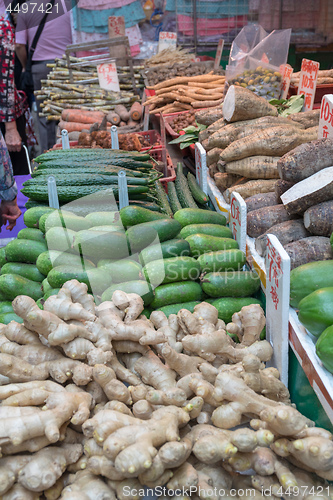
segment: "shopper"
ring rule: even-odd
[[[64,53],[67,46],[72,42],[70,18],[70,14],[71,4],[70,0],[57,0],[51,4],[51,0],[42,0],[38,5],[38,10],[33,8],[34,2],[26,2],[30,8],[22,10],[18,13],[16,35],[16,52],[25,72],[31,46],[43,17],[47,14],[46,21],[37,41],[35,49],[31,56],[32,62],[32,73],[34,85],[34,90],[41,90],[41,80],[46,80],[47,76],[51,69],[47,65],[54,62],[55,58],[61,58]],[[41,152],[53,147],[55,140],[56,121],[47,121],[45,117],[40,117],[38,114],[43,112],[40,106],[41,101],[37,101],[39,136],[39,141]]]
[[[29,173],[26,155],[22,144],[27,145],[25,110],[27,104],[25,95],[18,92],[15,86],[14,80],[15,62],[15,44],[14,25],[8,20],[3,15],[0,19],[0,125],[1,131],[4,136],[10,156],[15,175],[25,175]],[[18,4],[20,2],[14,1],[11,6]]]
[[[1,226],[8,224],[6,228],[8,230],[12,230],[16,224],[16,220],[21,216],[21,212],[17,204],[17,188],[15,180],[14,181],[12,166],[10,158],[4,138],[0,131],[0,197],[1,201],[0,210],[0,232],[1,230]]]

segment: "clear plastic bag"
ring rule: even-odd
[[[229,63],[226,68],[226,79],[229,85],[233,84],[242,86],[248,88],[257,94],[268,99],[279,98],[281,91],[282,76],[280,72],[280,67],[287,63],[291,29],[280,30],[276,30],[268,34],[260,25],[247,25],[242,29],[233,42],[230,53],[229,59]]]

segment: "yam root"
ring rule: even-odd
[[[291,269],[293,269],[309,262],[316,261],[329,260],[333,259],[333,254],[332,247],[330,243],[330,239],[322,236],[309,236],[311,237],[304,238],[285,245],[285,249],[290,257],[290,261]]]
[[[256,194],[261,193],[265,193],[269,192],[274,191],[275,184],[277,179],[261,179],[259,180],[252,180],[239,185],[228,188],[223,194],[224,197],[227,202],[230,202],[231,194],[233,191],[238,193],[245,199]]]
[[[266,251],[267,243],[267,234],[271,234],[275,235],[283,246],[310,236],[309,231],[305,227],[302,219],[298,219],[296,220],[290,220],[274,225],[268,229],[265,233],[256,238],[255,247],[260,256],[264,256]]]
[[[293,216],[289,215],[283,205],[276,205],[274,206],[266,207],[256,210],[251,211],[247,216],[247,231],[250,237],[256,238],[265,233],[273,226],[280,223],[296,218],[298,216]]]
[[[207,110],[201,110],[196,112],[195,115],[195,119],[198,123],[209,126],[216,122],[217,121],[223,118],[223,108],[222,106],[218,106]]]
[[[333,232],[333,201],[331,200],[313,206],[307,209],[304,213],[304,225],[307,230],[314,235],[330,237]]]
[[[269,115],[274,116],[278,116],[277,108],[268,103],[264,98],[256,96],[254,93],[247,89],[239,86],[232,85],[229,88],[224,100],[223,109],[223,117],[229,122],[235,122]]]
[[[261,208],[273,206],[278,204],[278,203],[275,192],[271,191],[272,192],[264,193],[259,193],[251,196],[246,199],[245,201],[247,208],[247,213]]]
[[[288,119],[292,120],[294,122],[304,125],[305,129],[310,128],[319,124],[320,110],[321,109],[317,109],[313,110],[304,112],[296,113],[289,115]]]
[[[226,172],[246,177],[250,179],[274,179],[279,178],[279,175],[277,167],[277,163],[280,157],[264,156],[250,156],[252,157],[245,158],[241,160],[230,162],[225,165],[225,170]],[[208,158],[210,152],[207,155]]]

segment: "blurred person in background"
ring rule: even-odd
[[[42,0],[38,3],[38,7],[33,10],[33,6],[36,2],[26,2],[27,7],[20,11],[17,18],[16,39],[16,53],[22,65],[22,71],[25,71],[31,46],[39,26],[45,14],[47,14],[46,22],[38,39],[35,50],[31,56],[32,62],[32,73],[34,85],[34,90],[41,90],[41,80],[46,80],[48,74],[51,70],[47,65],[55,62],[55,58],[61,58],[65,52],[67,45],[72,43],[70,18],[71,0]],[[41,152],[51,148],[55,144],[56,138],[55,136],[56,126],[56,121],[47,121],[45,117],[38,116],[42,111],[40,105],[42,101],[37,101],[39,136],[39,141]]]
[[[6,226],[8,221],[7,230],[12,230],[16,224],[16,220],[21,216],[21,212],[17,204],[17,186],[13,174],[12,166],[4,137],[0,131],[0,197],[1,201],[0,208],[0,233],[1,231],[1,226]]]

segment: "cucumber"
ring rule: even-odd
[[[102,226],[109,226],[113,227],[116,226],[122,229],[122,223],[120,220],[118,211],[107,211],[103,212],[93,212],[86,215],[85,218],[89,223],[91,227]]]
[[[28,200],[24,205],[27,210],[31,208],[39,207],[43,206],[44,207],[48,207],[49,209],[49,204],[47,202],[41,203],[43,202],[36,202],[38,201],[28,199]]]
[[[14,312],[11,301],[1,301],[0,304],[0,314],[1,314],[9,312]]]
[[[103,166],[87,166],[83,167],[82,166],[77,170],[81,175],[88,176],[92,174],[96,174],[112,176],[117,178],[118,174],[120,170],[124,170],[128,177],[142,178],[145,176],[142,172],[119,167],[107,165]],[[76,170],[72,169],[68,172],[68,161],[65,166],[62,162],[52,162],[53,167],[47,162],[47,168],[43,168],[46,164],[39,165],[37,170],[32,173],[32,178],[37,179],[35,178],[44,177],[50,175],[56,175],[54,176],[65,175],[71,175],[70,173],[76,174]]]
[[[144,305],[147,306],[151,303],[154,297],[154,294],[150,285],[150,284],[145,281],[136,280],[130,281],[122,283],[115,284],[110,287],[103,293],[101,298],[103,302],[112,300],[112,296],[115,290],[120,290],[126,293],[135,293],[141,296],[144,302]]]
[[[160,259],[164,258],[164,259],[173,257],[182,256],[190,256],[190,248],[189,244],[186,240],[180,239],[172,239],[155,245],[151,245],[141,251],[139,255],[139,259],[142,265],[145,265],[149,262]]]
[[[168,195],[170,204],[173,214],[182,209],[182,206],[178,198],[176,190],[175,185],[173,182],[169,182],[168,185]]]
[[[164,218],[164,219],[138,224],[127,229],[126,234],[128,242],[132,253],[139,252],[153,243],[156,243],[156,237],[161,242],[175,238],[181,229],[180,225],[175,219]]]
[[[40,218],[43,214],[52,212],[54,209],[48,206],[38,206],[31,208],[27,209],[23,216],[24,218],[24,223],[27,227],[32,228],[37,228],[38,226],[38,222]]]
[[[305,297],[300,301],[299,306],[298,319],[312,335],[319,337],[325,329],[333,324],[333,287],[327,287],[315,291]]]
[[[46,276],[48,275],[52,268],[61,265],[69,265],[80,266],[82,265],[83,269],[91,269],[95,267],[92,261],[86,258],[82,259],[79,255],[75,255],[64,252],[53,250],[52,250],[41,253],[37,259],[36,264],[39,271]]]
[[[101,293],[110,286],[112,280],[110,274],[104,269],[98,268],[87,270],[88,271],[83,270],[81,266],[65,265],[61,265],[53,268],[48,274],[47,279],[52,288],[61,288],[66,281],[76,279],[80,282],[87,284],[89,292],[99,294]]]
[[[74,243],[74,247],[76,250],[80,249],[80,253],[85,257],[87,256],[98,260],[111,257],[117,259],[126,258],[129,254],[128,246],[126,236],[124,232],[116,231],[109,232],[101,231],[94,231],[87,230],[83,231],[79,231],[76,235]]]
[[[107,232],[118,232],[122,230],[121,227],[117,226],[113,226],[107,225],[109,226],[94,226],[90,228],[90,231]]]
[[[57,190],[59,202],[66,203],[97,193],[106,197],[113,196],[118,200],[118,187],[110,187],[103,185],[94,185],[92,186],[76,186],[74,190],[71,186],[59,186]],[[34,186],[25,187],[20,191],[26,196],[37,201],[48,201],[48,189],[47,185],[36,185]],[[149,191],[149,186],[127,186],[129,197],[133,199],[136,195],[145,194]]]
[[[129,259],[125,259],[121,260],[117,260],[113,262],[105,263],[98,263],[98,269],[107,269],[110,274],[112,278],[112,283],[121,283],[129,281],[133,281],[138,280],[142,278],[142,267],[139,263]]]
[[[24,239],[15,239],[7,244],[5,252],[6,252],[6,260],[9,262],[20,262],[25,263],[36,264],[37,259],[40,254],[47,250],[46,242],[43,243],[39,241],[28,240]]]
[[[59,293],[60,289],[61,288],[54,289],[56,288],[51,288],[53,289],[49,290],[45,293],[44,294],[43,299],[46,301],[50,296],[57,295]]]
[[[180,237],[184,238],[184,239],[193,234],[205,234],[218,237],[229,238],[234,238],[231,230],[225,226],[221,225],[213,224],[191,224],[183,227],[180,233]]]
[[[83,217],[78,216],[71,212],[67,212],[62,210],[57,210],[50,214],[45,214],[40,218],[39,223],[39,227],[41,231],[46,232],[53,227],[61,227],[72,230],[76,232],[82,230],[88,229],[92,226],[87,219]]]
[[[252,297],[224,297],[217,299],[210,303],[218,310],[218,315],[219,319],[223,320],[226,324],[232,321],[232,315],[235,313],[241,311],[242,307],[247,306],[253,304],[258,304],[263,307],[262,303],[258,300]]]
[[[290,273],[290,305],[297,308],[302,299],[314,291],[322,288],[333,287],[333,260],[311,262],[300,266],[294,269]]]
[[[212,236],[204,234],[192,234],[185,239],[190,244],[191,254],[193,257],[197,257],[205,253],[238,248],[238,243],[234,240],[230,238],[224,238]]]
[[[190,302],[168,305],[169,306],[160,307],[158,310],[163,312],[168,318],[170,314],[176,314],[182,309],[188,309],[192,314],[196,305],[200,304],[200,301],[190,301]]]
[[[155,297],[151,304],[151,309],[157,309],[167,305],[176,304],[187,302],[197,301],[201,301],[203,296],[201,286],[196,282],[187,281],[189,282],[179,282],[166,284],[158,286],[154,291]]]
[[[252,271],[231,271],[229,272],[219,272],[209,273],[204,276],[201,281],[201,285],[204,292],[211,297],[247,297],[251,296],[257,292],[261,285],[260,279],[256,272]]]
[[[186,208],[181,210],[180,210],[174,214],[174,218],[180,223],[182,227],[192,224],[215,224],[226,225],[227,221],[225,216],[216,212],[200,209]]]
[[[147,316],[145,317],[148,319],[149,319],[152,312],[149,308],[146,308],[142,311],[141,315]]]
[[[49,283],[47,279],[48,278],[44,278],[44,280],[42,282],[42,290],[44,294],[49,291],[53,289]]]
[[[108,175],[104,175],[96,172],[85,175],[78,171],[78,173],[68,173],[67,171],[65,176],[62,170],[61,172],[59,169],[59,173],[53,174],[55,178],[57,186],[76,186],[74,187],[93,185],[118,185],[118,179],[116,176]],[[47,180],[49,173],[43,176],[41,175],[28,180],[23,183],[23,187],[40,186],[47,185]],[[126,178],[128,185],[148,185],[148,180],[145,178],[138,178],[130,176]],[[48,173],[48,170],[44,171]]]
[[[208,197],[200,187],[197,182],[195,176],[191,173],[189,172],[187,176],[187,182],[191,193],[193,197],[196,202],[203,205],[207,203],[208,201]]]
[[[172,257],[172,258],[156,260],[148,263],[146,265],[143,269],[144,277],[154,286],[160,285],[162,284],[189,280],[194,281],[199,279],[200,275],[200,265],[197,260],[191,257]]]
[[[23,277],[19,275],[13,274],[5,274],[0,276],[0,288],[3,294],[6,298],[6,300],[13,300],[19,295],[25,295],[29,296],[35,300],[42,297],[43,295],[41,284]]]
[[[209,252],[199,256],[198,259],[198,263],[200,264],[201,272],[204,273],[224,271],[235,269],[240,271],[246,262],[246,257],[245,253],[238,249],[230,249],[228,250],[222,250],[214,252]]]
[[[42,282],[45,277],[38,269],[36,265],[32,264],[12,262],[7,262],[1,269],[1,275],[10,274],[16,274],[24,277],[30,280],[38,282]]]
[[[0,314],[0,323],[3,324],[7,325],[8,324],[12,321],[14,321],[21,324],[23,323],[23,319],[21,318],[13,312],[6,312]]]
[[[0,268],[7,262],[6,258],[5,247],[1,247],[3,248],[0,248]]]
[[[63,252],[68,252],[74,254],[79,255],[78,249],[74,247],[74,243],[77,233],[74,231],[60,227],[55,227],[49,229],[46,233],[45,238],[47,243],[48,249],[53,251],[55,250]]]
[[[156,190],[156,194],[159,201],[159,205],[160,205],[164,213],[166,213],[169,217],[173,217],[173,212],[171,208],[169,203],[168,198],[164,189],[163,186],[159,180],[156,180],[154,184]]]
[[[198,208],[193,198],[187,182],[186,178],[183,173],[183,166],[181,162],[177,162],[177,167],[175,185],[176,190],[178,199],[179,199],[180,203],[183,208]]]
[[[126,206],[119,211],[119,215],[122,223],[125,227],[128,227],[136,225],[157,220],[162,220],[166,219],[166,215],[158,212],[154,212],[145,208],[133,206]]]
[[[36,228],[24,228],[18,232],[17,237],[18,239],[22,239],[38,241],[45,243],[45,237],[43,233],[43,232]]]

